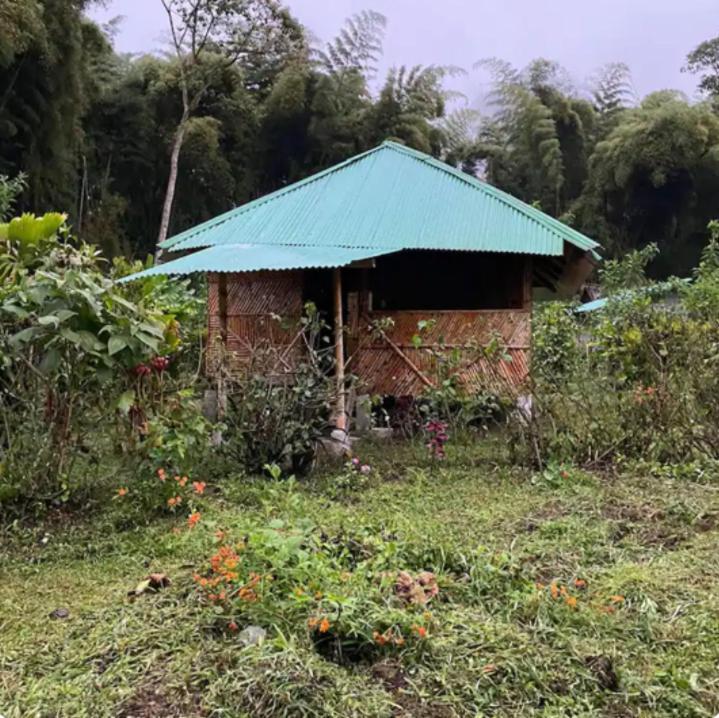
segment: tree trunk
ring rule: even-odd
[[[160,245],[167,237],[172,212],[178,172],[179,158],[186,130],[188,118],[184,115],[176,130],[173,140],[170,164],[170,170],[163,208],[161,222],[157,242],[155,258],[157,264],[162,256],[162,250]]]

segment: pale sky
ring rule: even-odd
[[[436,64],[461,66],[469,71],[468,76],[449,81],[447,85],[464,93],[473,105],[486,91],[486,75],[471,69],[475,60],[495,56],[521,67],[537,56],[556,60],[566,67],[580,88],[591,73],[606,62],[623,61],[631,67],[636,91],[642,96],[657,89],[678,88],[691,97],[695,96],[696,78],[680,71],[686,56],[698,43],[719,34],[719,1],[710,0],[526,0],[285,0],[294,15],[321,41],[331,40],[347,16],[366,8],[382,12],[388,19],[383,70],[392,65]],[[119,15],[125,16],[115,43],[120,52],[152,52],[162,48],[166,37],[164,12],[159,0],[109,0],[105,9],[95,8],[89,15],[102,22]]]

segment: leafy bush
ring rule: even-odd
[[[224,422],[226,428],[221,449],[222,454],[250,472],[259,473],[266,465],[278,464],[288,471],[301,474],[309,469],[315,457],[317,441],[327,430],[336,390],[331,370],[333,365],[333,347],[321,343],[324,327],[313,307],[309,305],[299,328],[303,342],[302,350],[293,361],[291,371],[286,370],[282,347],[260,346],[254,349],[242,372],[225,379],[227,406]]]
[[[534,326],[534,411],[531,420],[515,425],[529,458],[540,465],[550,460],[584,463],[609,463],[628,458],[669,463],[719,455],[719,375],[714,371],[719,353],[719,277],[716,235],[707,247],[693,282],[673,280],[659,284],[637,279],[638,267],[644,267],[654,252],[632,253],[626,259],[627,267],[617,260],[604,271],[606,285],[616,288],[630,280],[637,289],[624,289],[611,296],[603,309],[584,316],[577,315],[568,304],[551,304],[538,311]]]
[[[168,443],[167,433],[158,443],[156,426],[168,404],[166,391],[143,392],[148,382],[139,367],[168,365],[153,374],[161,384],[170,362],[165,356],[177,350],[180,343],[178,325],[174,315],[163,312],[149,302],[130,302],[123,288],[102,273],[99,255],[88,245],[75,245],[61,214],[48,214],[38,218],[28,214],[0,226],[0,269],[5,277],[0,293],[0,449],[0,498],[1,502],[54,501],[67,499],[73,491],[73,473],[97,475],[97,466],[119,447],[128,448],[127,436],[134,437],[134,448],[155,449]],[[154,462],[168,457],[147,451]],[[126,435],[117,431],[118,418],[127,429]],[[188,468],[174,462],[178,470]]]

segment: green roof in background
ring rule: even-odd
[[[360,260],[367,259],[388,253],[376,250],[323,247],[305,247],[263,246],[243,244],[228,244],[206,248],[118,280],[124,282],[151,276],[174,274],[182,275],[197,272],[221,272],[343,267]]]
[[[250,202],[167,240],[162,247],[174,251],[238,244],[302,247],[367,249],[381,253],[406,249],[432,249],[510,252],[540,255],[563,255],[565,241],[583,250],[593,250],[597,243],[555,219],[501,191],[432,157],[393,142],[386,142],[378,147],[266,196]],[[228,252],[226,271],[242,271],[246,268],[239,257]]]

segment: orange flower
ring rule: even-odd
[[[587,584],[586,580],[580,578],[576,578],[574,581],[575,588],[582,589],[586,588]]]
[[[206,482],[194,481],[192,484],[193,490],[198,494],[203,494],[205,490],[206,486]]]
[[[419,638],[425,638],[427,634],[426,628],[425,627],[416,625],[412,625],[411,629],[416,632]]]
[[[319,625],[319,632],[325,634],[323,633],[327,633],[330,627],[330,623],[326,617],[324,618],[323,618]]]
[[[168,506],[173,507],[180,505],[182,502],[182,497],[178,496],[168,498],[167,502]]]
[[[394,640],[395,645],[402,647],[405,643],[405,640],[401,635]]]
[[[176,480],[178,484],[182,487],[183,487],[187,484],[188,480],[189,480],[187,476],[182,476],[184,477],[175,477]]]
[[[158,477],[161,481],[165,481],[166,479],[166,473],[164,469],[163,468],[159,468],[156,473]]]
[[[571,608],[576,608],[577,606],[577,600],[574,596],[570,596],[569,595],[565,596],[565,604]]]
[[[626,600],[625,599],[624,596],[620,595],[612,595],[609,600],[613,603],[617,604],[622,603]]]
[[[122,487],[118,489],[117,493],[118,497],[123,497],[128,494],[128,489],[124,487]]]
[[[191,529],[192,528],[199,522],[201,518],[201,514],[199,512],[195,511],[188,518],[188,525]]]
[[[557,599],[559,596],[559,590],[556,583],[552,582],[550,586],[550,592],[553,599]]]

